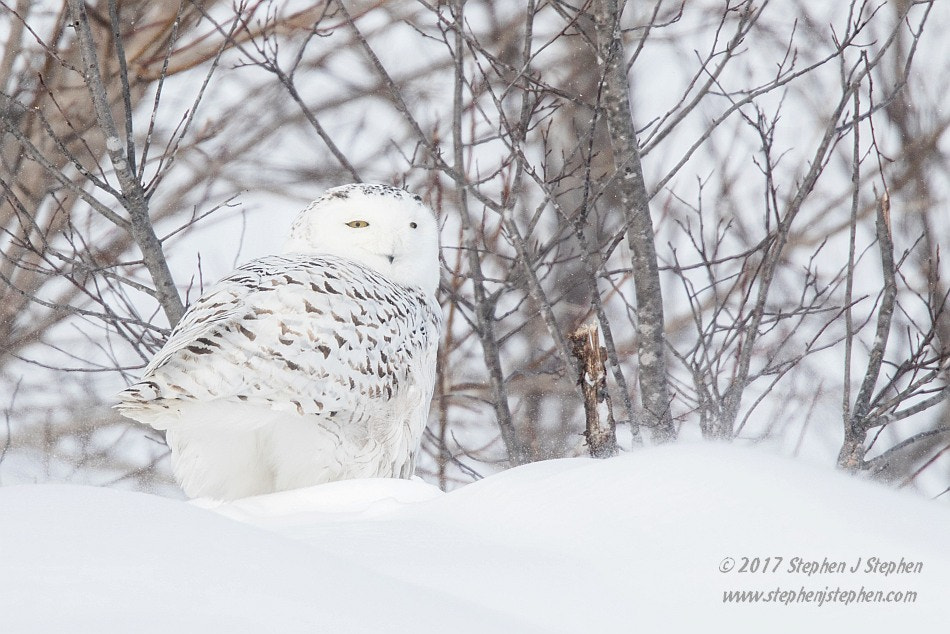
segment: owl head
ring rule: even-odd
[[[396,283],[417,287],[434,296],[439,282],[439,234],[435,213],[422,203],[421,197],[394,187],[378,184],[351,184],[330,189],[301,212],[294,222],[284,250],[289,253],[330,254],[346,258],[374,269]]]

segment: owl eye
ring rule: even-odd
[[[418,227],[417,223],[413,222],[410,222],[410,228],[414,229]]]
[[[345,223],[348,226],[352,228],[364,228],[369,226],[369,222],[362,220],[355,220]]]

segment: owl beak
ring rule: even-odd
[[[391,264],[394,262],[395,256],[394,254],[390,254],[385,256],[390,264]]]

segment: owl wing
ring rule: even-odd
[[[388,402],[399,402],[397,396],[413,390],[414,368],[433,364],[440,325],[440,310],[419,290],[394,284],[370,269],[340,257],[296,254],[263,258],[245,264],[213,287],[190,307],[159,354],[148,365],[141,380],[120,393],[118,409],[128,416],[163,429],[162,419],[182,401],[227,401],[304,414],[363,418],[364,411]],[[431,394],[431,385],[421,391]]]

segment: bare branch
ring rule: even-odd
[[[119,201],[129,213],[133,238],[141,249],[145,263],[155,284],[158,299],[171,325],[177,324],[184,312],[184,306],[179,295],[161,245],[152,226],[143,186],[137,178],[130,158],[123,148],[102,79],[93,36],[82,0],[67,0],[77,33],[83,60],[83,77],[92,97],[98,123],[105,137],[106,148],[123,193]]]

